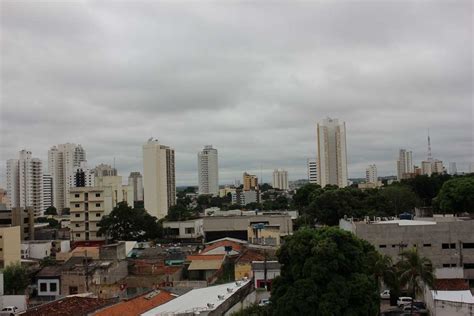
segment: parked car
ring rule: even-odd
[[[426,309],[426,304],[424,302],[420,301],[414,301],[413,304],[415,306],[419,309]]]
[[[413,300],[411,297],[399,297],[397,301],[397,306],[402,307],[408,304],[411,304]]]
[[[8,306],[6,307],[5,307],[0,311],[0,315],[7,315],[12,316],[16,314],[19,310],[16,306]]]
[[[270,304],[270,300],[268,299],[261,299],[259,303],[259,306],[265,306],[269,304]]]
[[[384,290],[384,291],[380,293],[380,298],[383,299],[390,299],[390,290]]]

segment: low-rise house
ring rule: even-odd
[[[21,316],[70,316],[72,315],[77,316],[87,316],[91,313],[97,310],[117,302],[117,299],[104,299],[89,297],[71,296],[73,297],[67,297],[29,309]]]
[[[277,261],[252,261],[252,271],[254,279],[255,288],[267,288],[267,290],[270,290],[273,279],[280,275],[281,268],[281,264]]]
[[[276,246],[280,246],[281,242],[280,233],[280,225],[269,225],[262,223],[258,223],[252,225],[248,227],[248,237],[249,243],[261,245]]]
[[[165,230],[166,235],[170,238],[185,240],[198,240],[203,238],[203,221],[202,217],[197,219],[193,219],[184,221],[168,221],[163,223],[163,227]]]
[[[53,299],[55,299],[61,295],[61,276],[62,266],[47,266],[40,270],[36,275],[36,279],[38,296]]]
[[[190,280],[205,280],[211,283],[214,281],[213,279],[223,267],[223,264],[225,259],[225,255],[204,255],[191,255],[187,257],[187,267],[188,275]]]
[[[21,255],[22,259],[42,259],[46,257],[51,257],[52,241],[34,241],[23,241],[21,244]]]
[[[246,277],[249,278],[253,278],[252,266],[252,262],[257,261],[263,261],[266,257],[259,251],[251,249],[245,249],[234,262],[234,276],[235,280],[240,280]]]
[[[474,297],[471,292],[467,281],[462,279],[444,279],[436,281],[433,289],[425,288],[424,295],[427,307],[431,314],[435,316],[463,316],[472,315],[472,311],[474,310]]]

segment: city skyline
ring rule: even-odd
[[[363,177],[368,163],[375,163],[380,176],[397,174],[394,165],[400,147],[413,152],[413,161],[417,163],[426,158],[426,130],[430,128],[433,156],[446,163],[456,162],[458,172],[468,171],[473,155],[472,71],[464,65],[472,64],[472,50],[464,44],[471,41],[471,4],[468,0],[451,3],[436,2],[382,3],[335,3],[280,4],[234,4],[231,11],[224,6],[190,5],[163,3],[115,4],[112,9],[91,3],[80,3],[74,7],[59,3],[2,2],[1,22],[2,50],[0,128],[1,139],[0,162],[0,186],[6,186],[6,161],[22,149],[30,150],[46,163],[48,147],[67,142],[82,144],[88,153],[88,164],[113,163],[124,177],[132,171],[142,171],[141,143],[152,135],[176,149],[177,185],[197,185],[196,154],[205,144],[211,143],[219,149],[219,183],[232,183],[245,170],[263,177],[263,182],[270,182],[274,167],[288,170],[290,180],[306,178],[306,160],[316,156],[314,124],[330,115],[347,123],[348,178]]]

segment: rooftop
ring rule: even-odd
[[[230,297],[235,294],[237,290],[241,288],[250,282],[250,280],[242,281],[229,283],[197,289],[191,291],[145,313],[141,314],[143,316],[152,316],[176,313],[191,313],[201,311],[212,311],[222,304]]]
[[[472,305],[474,302],[474,298],[470,290],[454,291],[441,291],[437,290],[439,291],[431,291],[432,295],[435,300],[441,300],[455,302],[471,303]]]
[[[455,291],[470,290],[468,281],[462,279],[437,279],[436,281],[435,279],[434,289],[440,291]]]
[[[73,297],[68,297],[48,303],[29,309],[21,315],[26,316],[48,316],[52,315],[59,316],[84,316],[98,309],[106,306],[112,304],[115,300],[100,299],[96,298],[72,296]]]

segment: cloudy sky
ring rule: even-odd
[[[291,179],[306,178],[306,159],[316,155],[315,123],[329,116],[345,120],[347,128],[349,174],[352,178],[362,176],[368,164],[376,163],[380,175],[394,175],[398,150],[402,147],[412,150],[416,163],[427,156],[427,130],[431,135],[433,156],[446,162],[456,162],[460,170],[466,170],[473,159],[473,1],[362,1],[274,2],[254,1],[236,2],[80,1],[3,1],[1,5],[1,23],[0,184],[5,184],[5,162],[23,148],[31,150],[35,156],[46,159],[49,146],[66,142],[81,143],[86,150],[89,164],[112,163],[114,158],[120,173],[125,175],[134,170],[142,171],[142,144],[151,136],[176,149],[177,181],[179,185],[197,183],[197,152],[208,143],[219,149],[220,183],[228,183],[241,176],[243,170],[263,174],[264,181],[269,181],[271,169],[286,168]]]

